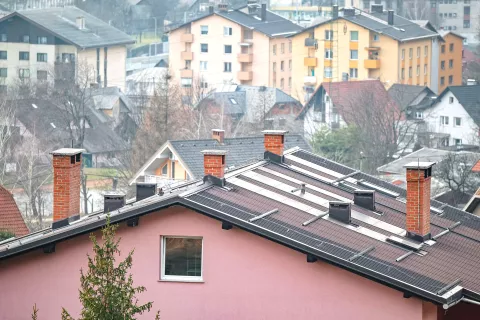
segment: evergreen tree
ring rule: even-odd
[[[93,257],[88,254],[88,269],[86,273],[81,269],[81,288],[79,291],[79,296],[83,306],[79,320],[131,320],[136,319],[135,316],[149,311],[152,307],[152,302],[148,302],[144,304],[138,304],[137,294],[144,292],[146,288],[142,286],[134,287],[132,276],[128,272],[132,265],[132,260],[133,250],[129,252],[126,258],[116,266],[115,256],[120,254],[119,245],[120,239],[115,239],[115,232],[118,226],[110,224],[110,220],[108,217],[106,226],[102,230],[102,244],[98,243],[96,237],[92,234],[90,238],[93,243],[93,247],[94,253]],[[62,320],[74,320],[64,308],[62,314]],[[155,318],[159,320],[159,312]]]

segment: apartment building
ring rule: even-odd
[[[430,86],[432,74],[438,64],[432,65],[432,42],[439,37],[437,33],[422,27],[413,22],[394,14],[392,10],[384,13],[382,5],[375,5],[372,13],[366,13],[357,9],[344,9],[339,16],[338,9],[334,6],[334,15],[331,20],[315,25],[292,36],[294,58],[292,76],[293,80],[292,95],[304,102],[308,100],[318,85],[323,82],[353,80],[378,79],[389,86],[395,83],[399,83]]]
[[[479,42],[477,36],[480,25],[480,1],[474,0],[430,0],[430,5],[435,18],[431,21],[438,29],[448,31],[454,31],[465,38],[465,43],[475,44]]]
[[[87,70],[92,83],[97,83],[102,86],[116,86],[124,90],[125,86],[127,45],[135,43],[131,37],[117,29],[87,13],[75,7],[51,8],[16,11],[0,19],[0,89],[5,90],[19,80],[56,80],[60,82],[73,80],[78,74],[80,65],[83,74]]]
[[[234,10],[229,10],[227,4],[220,4],[217,9],[210,7],[207,15],[182,25],[170,31],[170,51],[169,64],[175,79],[180,82],[181,86],[187,88],[198,82],[202,88],[212,89],[224,84],[232,83],[246,85],[278,87],[289,94],[291,87],[292,49],[291,40],[286,37],[303,29],[301,27],[267,10],[265,4],[260,5],[251,1],[248,6]]]
[[[440,31],[443,41],[440,43],[439,62],[439,69],[438,88],[437,92],[441,94],[447,86],[457,86],[462,85],[462,66],[463,68],[462,60],[463,42],[465,38],[457,33],[450,31]]]

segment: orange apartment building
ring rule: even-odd
[[[267,10],[265,5],[250,1],[248,5],[239,9],[229,10],[227,4],[219,4],[217,9],[210,7],[207,15],[182,25],[170,31],[170,55],[169,60],[172,74],[182,87],[189,88],[198,80],[202,89],[213,89],[224,84],[233,83],[247,85],[278,87],[289,94],[292,82],[291,74],[292,64],[292,43],[288,36],[302,30],[301,27]]]
[[[453,86],[462,85],[462,69],[463,43],[464,37],[451,31],[443,32],[445,31],[440,31],[440,35],[442,36],[444,42],[440,43],[439,63],[438,68],[439,72],[438,85],[438,93],[441,93],[448,86]]]

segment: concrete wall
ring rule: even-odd
[[[180,207],[173,207],[140,218],[139,227],[129,228],[123,224],[116,234],[121,237],[122,258],[130,250],[135,248],[132,271],[135,285],[146,285],[147,291],[139,296],[141,302],[154,301],[153,310],[160,310],[162,319],[305,319],[410,320],[433,319],[425,316],[436,312],[431,308],[427,311],[422,301],[415,298],[404,299],[402,293],[324,262],[307,263],[305,255],[260,237],[235,228],[228,231],[222,230],[220,222]],[[92,253],[92,245],[86,234],[57,244],[55,254],[46,254],[38,250],[0,262],[0,320],[28,319],[35,302],[40,311],[40,317],[46,319],[60,319],[61,307],[67,308],[75,318],[81,309],[77,291],[80,286],[80,268],[87,268],[87,253]],[[190,236],[203,237],[203,282],[197,283],[160,281],[160,239],[162,235]],[[138,317],[138,319],[152,319],[154,311]]]

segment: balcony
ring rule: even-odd
[[[379,69],[381,66],[381,60],[377,59],[378,60],[372,59],[365,59],[364,62],[364,67],[367,69]]]
[[[318,45],[317,40],[313,38],[305,38],[305,46],[308,47],[317,47]]]
[[[317,65],[317,58],[313,57],[305,57],[304,60],[304,66],[311,67],[316,67]]]
[[[193,78],[193,70],[189,69],[181,69],[180,72],[180,77],[183,78]]]
[[[305,76],[304,79],[304,84],[307,85],[315,85],[317,81],[315,76]]]
[[[243,81],[247,81],[252,80],[253,76],[253,75],[252,71],[239,71],[237,74],[238,80]]]
[[[251,63],[253,60],[253,54],[237,54],[238,62],[245,63]]]
[[[181,59],[184,60],[193,60],[193,52],[188,51],[184,51],[182,52],[181,53]]]
[[[180,41],[182,42],[191,43],[193,42],[193,34],[189,33],[184,33],[186,34],[182,34],[181,37]]]

